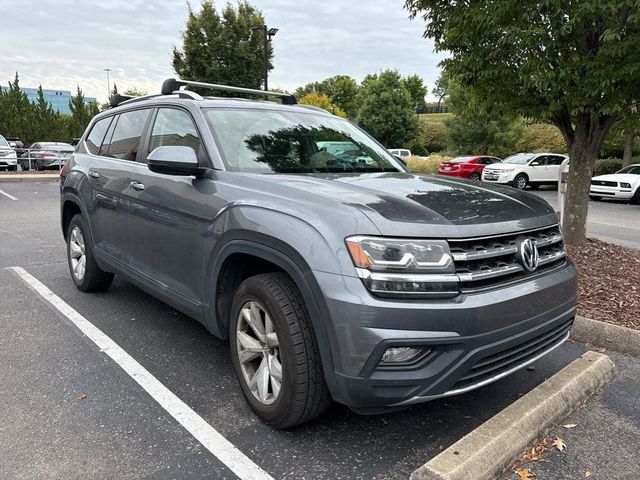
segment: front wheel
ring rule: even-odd
[[[93,251],[93,247],[86,223],[82,215],[78,214],[71,219],[67,231],[67,252],[69,269],[73,280],[78,289],[87,292],[99,291],[107,289],[112,282],[114,276],[113,273],[106,272],[100,269],[95,260]]]
[[[520,190],[524,190],[526,187],[528,183],[528,179],[526,175],[522,174],[518,174],[514,179],[512,183],[513,187]]]
[[[592,200],[596,201],[600,201],[602,197],[600,196],[591,195],[588,197]]]
[[[631,200],[631,203],[634,204],[640,204],[640,185],[636,190]]]
[[[266,423],[278,428],[286,428],[309,421],[324,412],[331,400],[325,383],[317,344],[309,316],[299,292],[289,277],[282,273],[267,273],[250,277],[241,284],[235,294],[230,322],[230,343],[233,366],[245,398],[254,412]]]

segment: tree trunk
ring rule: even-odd
[[[630,165],[632,161],[633,152],[634,136],[634,130],[630,130],[625,134],[624,149],[622,165],[624,167]]]
[[[578,245],[586,242],[586,228],[589,198],[590,181],[595,163],[602,143],[606,134],[614,123],[614,117],[600,117],[596,115],[580,115],[575,120],[575,129],[571,126],[571,122],[565,120],[557,123],[562,133],[568,148],[570,159],[570,165],[567,189],[565,200],[563,224],[564,239],[567,244]]]

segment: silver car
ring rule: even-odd
[[[36,142],[21,156],[20,161],[23,170],[36,170],[58,168],[58,169],[65,165],[67,161],[75,149],[71,144],[59,142]]]

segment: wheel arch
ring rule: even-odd
[[[325,380],[334,399],[339,400],[340,396],[333,372],[335,372],[329,333],[323,320],[328,314],[328,309],[323,299],[322,293],[307,263],[295,249],[280,240],[273,237],[255,232],[247,232],[239,235],[237,231],[214,253],[207,286],[211,296],[204,315],[207,328],[214,334],[224,339],[228,338],[229,315],[235,287],[246,277],[247,273],[255,274],[270,271],[280,271],[289,276],[300,292],[310,316],[312,325],[320,353]],[[260,265],[248,268],[246,272],[239,272],[237,264],[229,263],[239,259],[259,259]],[[237,277],[231,279],[224,277],[230,274]]]

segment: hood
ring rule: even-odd
[[[380,232],[386,235],[423,235],[428,234],[457,237],[495,234],[545,226],[557,222],[557,218],[552,208],[540,197],[510,188],[459,179],[431,176],[422,176],[399,172],[391,173],[337,175],[333,174],[298,175],[268,175],[279,184],[309,194],[323,197],[323,204],[335,202],[357,208],[370,218]]]
[[[505,163],[497,162],[499,163],[495,163],[486,166],[486,169],[493,169],[498,170],[513,169],[526,166],[527,165],[515,164]]]
[[[600,181],[627,182],[633,184],[640,181],[640,175],[630,174],[608,174],[604,175],[594,176],[591,180]]]

